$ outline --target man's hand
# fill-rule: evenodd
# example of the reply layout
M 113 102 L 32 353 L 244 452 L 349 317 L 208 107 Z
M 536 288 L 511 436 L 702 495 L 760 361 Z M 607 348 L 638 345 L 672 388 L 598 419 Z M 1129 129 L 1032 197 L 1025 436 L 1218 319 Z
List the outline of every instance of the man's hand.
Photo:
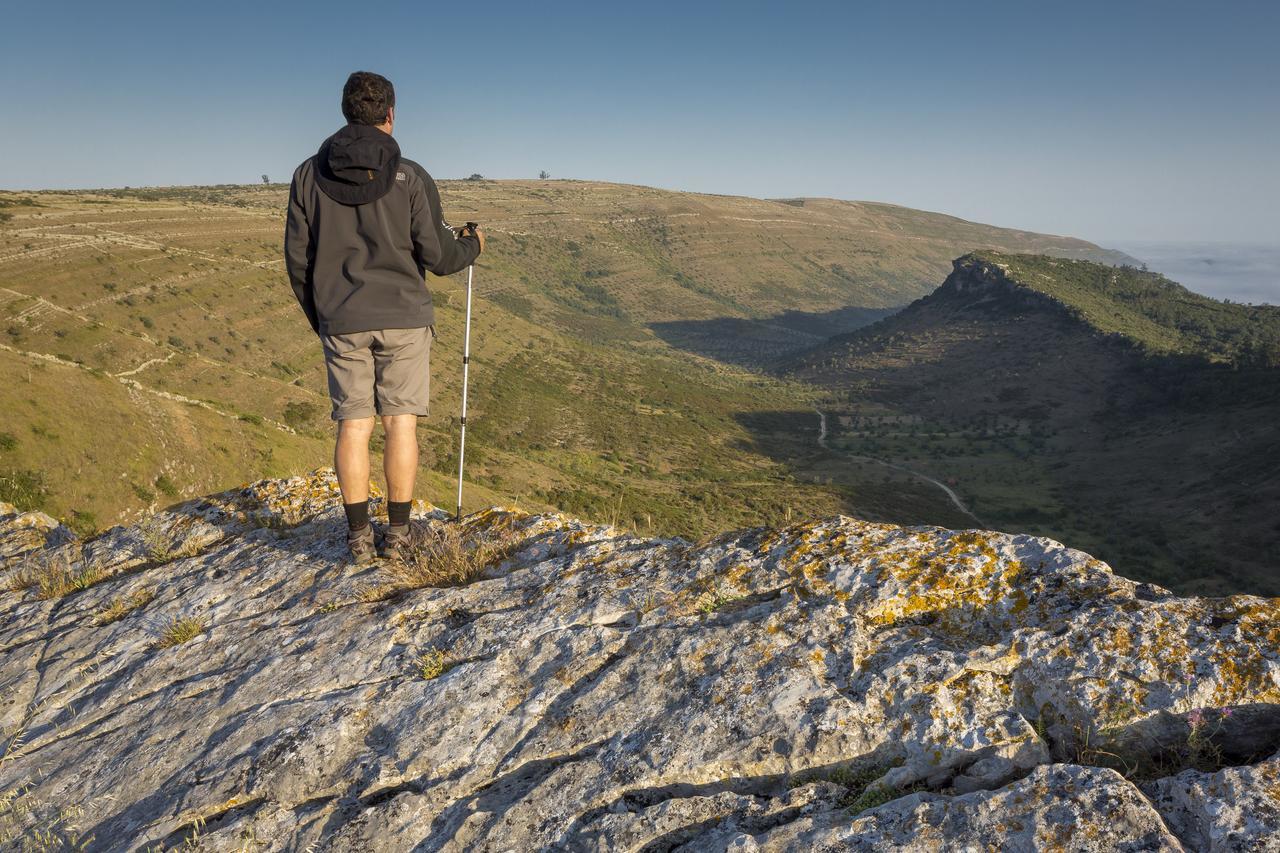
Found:
M 483 253 L 485 246 L 485 237 L 481 229 L 477 225 L 469 224 L 453 228 L 458 237 L 473 235 L 478 238 L 480 253 Z

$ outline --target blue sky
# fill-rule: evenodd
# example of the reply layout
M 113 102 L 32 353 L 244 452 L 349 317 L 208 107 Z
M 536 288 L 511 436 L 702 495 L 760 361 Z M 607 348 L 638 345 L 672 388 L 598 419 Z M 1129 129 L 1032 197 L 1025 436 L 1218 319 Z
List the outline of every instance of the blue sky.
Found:
M 281 181 L 340 124 L 339 92 L 347 73 L 360 67 L 386 74 L 397 86 L 400 146 L 438 176 L 534 177 L 542 168 L 557 176 L 639 183 L 677 189 L 758 196 L 815 195 L 894 202 L 1002 225 L 1080 236 L 1106 243 L 1143 240 L 1280 242 L 1280 4 L 1239 2 L 982 3 L 475 3 L 50 3 L 6 4 L 0 36 L 0 188 L 47 188 L 256 181 L 263 172 Z

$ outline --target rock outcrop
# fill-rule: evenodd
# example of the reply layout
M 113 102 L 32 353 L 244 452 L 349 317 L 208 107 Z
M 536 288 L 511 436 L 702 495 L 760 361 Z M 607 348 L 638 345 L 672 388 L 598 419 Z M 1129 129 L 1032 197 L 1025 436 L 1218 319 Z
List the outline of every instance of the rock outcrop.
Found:
M 1188 599 L 1119 577 L 1090 556 L 1041 537 L 871 523 L 847 517 L 726 535 L 705 544 L 649 539 L 560 517 L 493 508 L 465 521 L 468 537 L 504 537 L 480 580 L 461 586 L 406 589 L 386 584 L 384 567 L 353 568 L 344 561 L 344 525 L 331 473 L 321 472 L 192 501 L 83 543 L 34 514 L 0 516 L 0 839 L 62 838 L 98 850 L 168 849 L 186 844 L 205 850 L 692 850 L 887 849 L 1268 850 L 1280 841 L 1280 599 Z M 425 505 L 417 513 L 431 526 L 451 523 Z

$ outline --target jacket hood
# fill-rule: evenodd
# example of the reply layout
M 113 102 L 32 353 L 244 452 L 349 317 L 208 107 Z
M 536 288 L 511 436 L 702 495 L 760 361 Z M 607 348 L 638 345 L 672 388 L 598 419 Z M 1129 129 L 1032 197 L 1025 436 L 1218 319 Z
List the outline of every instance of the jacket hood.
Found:
M 316 156 L 317 184 L 324 193 L 337 202 L 348 205 L 357 205 L 374 201 L 387 194 L 394 185 L 401 158 L 399 146 L 392 136 L 372 126 L 348 124 L 323 142 Z

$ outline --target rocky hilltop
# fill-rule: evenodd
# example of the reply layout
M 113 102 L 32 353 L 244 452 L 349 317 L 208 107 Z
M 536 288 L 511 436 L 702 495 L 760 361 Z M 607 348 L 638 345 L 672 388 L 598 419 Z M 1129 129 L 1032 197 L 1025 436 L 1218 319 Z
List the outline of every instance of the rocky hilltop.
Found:
M 470 516 L 460 530 L 426 505 L 417 514 L 439 542 L 456 530 L 471 582 L 422 588 L 381 566 L 354 568 L 343 561 L 343 521 L 331 472 L 321 471 L 194 500 L 83 542 L 43 515 L 0 509 L 0 846 L 82 844 L 93 850 L 786 850 L 885 849 L 1262 850 L 1280 846 L 1280 598 L 1186 598 L 1120 577 L 1089 555 L 1041 537 L 872 523 L 848 517 L 728 534 L 704 543 L 648 539 L 555 515 L 496 508 Z

